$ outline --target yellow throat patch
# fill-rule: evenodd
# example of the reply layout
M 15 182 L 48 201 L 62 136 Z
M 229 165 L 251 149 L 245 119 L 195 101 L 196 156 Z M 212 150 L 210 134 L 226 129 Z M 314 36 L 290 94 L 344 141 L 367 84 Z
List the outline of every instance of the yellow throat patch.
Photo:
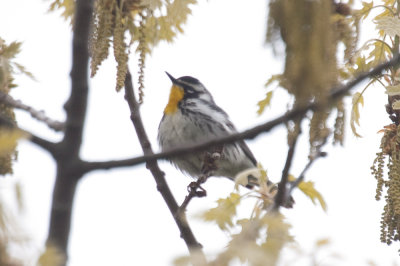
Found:
M 178 109 L 178 103 L 182 100 L 184 95 L 184 91 L 181 87 L 174 85 L 173 85 L 171 89 L 168 103 L 164 110 L 165 115 L 166 114 L 170 114 L 175 113 Z

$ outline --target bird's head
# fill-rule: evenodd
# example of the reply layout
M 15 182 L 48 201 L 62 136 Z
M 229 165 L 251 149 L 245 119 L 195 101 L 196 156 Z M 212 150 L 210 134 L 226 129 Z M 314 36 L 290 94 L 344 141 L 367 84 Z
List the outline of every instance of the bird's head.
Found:
M 196 99 L 214 103 L 214 100 L 209 92 L 199 80 L 190 76 L 184 76 L 177 79 L 175 78 L 167 72 L 166 73 L 172 82 L 172 86 L 171 89 L 168 103 L 163 113 L 169 114 L 173 113 L 177 111 L 179 102 L 183 100 Z

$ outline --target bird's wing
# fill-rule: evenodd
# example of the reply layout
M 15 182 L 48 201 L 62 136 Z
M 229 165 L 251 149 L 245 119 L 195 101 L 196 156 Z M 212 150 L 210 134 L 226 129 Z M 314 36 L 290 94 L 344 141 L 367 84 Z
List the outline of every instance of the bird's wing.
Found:
M 253 154 L 247 145 L 243 140 L 238 141 L 237 143 L 241 149 L 242 149 L 245 154 L 250 160 L 254 165 L 255 166 L 257 165 L 257 161 Z

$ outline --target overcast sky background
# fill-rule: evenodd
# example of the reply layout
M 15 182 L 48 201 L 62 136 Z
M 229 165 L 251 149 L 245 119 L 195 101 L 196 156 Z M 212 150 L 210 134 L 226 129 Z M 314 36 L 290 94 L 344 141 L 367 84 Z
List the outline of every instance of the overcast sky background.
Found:
M 156 48 L 146 62 L 144 103 L 141 110 L 145 126 L 155 151 L 159 150 L 156 140 L 158 124 L 169 93 L 170 81 L 163 71 L 167 71 L 176 77 L 190 75 L 197 77 L 212 93 L 217 103 L 228 113 L 239 130 L 244 130 L 282 114 L 286 108 L 287 96 L 281 89 L 276 92 L 270 109 L 261 117 L 256 116 L 256 104 L 265 94 L 264 84 L 271 74 L 281 73 L 284 57 L 273 57 L 270 46 L 264 43 L 268 1 L 212 0 L 193 6 L 193 14 L 184 28 L 185 34 L 179 36 L 173 44 L 163 43 Z M 370 167 L 378 149 L 381 136 L 376 132 L 389 122 L 384 107 L 386 100 L 382 87 L 370 88 L 365 95 L 365 106 L 361 111 L 361 139 L 356 139 L 351 133 L 347 133 L 345 147 L 327 147 L 328 157 L 317 162 L 307 174 L 307 180 L 313 180 L 329 206 L 326 213 L 299 192 L 295 191 L 296 206 L 291 211 L 283 210 L 293 228 L 292 232 L 304 252 L 311 252 L 316 241 L 327 237 L 333 242 L 320 258 L 323 265 L 366 265 L 370 259 L 380 265 L 389 265 L 398 260 L 398 242 L 389 247 L 379 242 L 380 215 L 384 203 L 374 201 L 376 182 L 370 174 Z M 187 249 L 165 204 L 157 190 L 151 174 L 142 165 L 119 170 L 94 172 L 82 179 L 77 191 L 69 249 L 71 266 L 98 265 L 169 265 L 176 256 L 187 254 Z M 12 91 L 13 96 L 34 107 L 45 111 L 50 117 L 63 120 L 65 115 L 62 107 L 69 94 L 70 86 L 69 73 L 71 65 L 71 27 L 57 14 L 46 12 L 50 1 L 15 0 L 0 2 L 0 36 L 8 43 L 15 40 L 23 42 L 22 51 L 17 60 L 36 76 L 37 82 L 21 77 L 17 77 L 18 88 Z M 83 146 L 81 154 L 84 159 L 101 160 L 124 158 L 140 155 L 141 151 L 129 117 L 129 111 L 122 93 L 115 93 L 115 63 L 112 56 L 91 81 L 88 113 Z M 50 155 L 24 140 L 19 146 L 19 157 L 14 176 L 0 180 L 0 196 L 11 198 L 13 184 L 18 180 L 22 183 L 26 208 L 20 220 L 32 248 L 25 254 L 33 261 L 37 253 L 42 250 L 46 238 L 52 189 L 55 173 L 55 166 Z M 233 183 L 228 180 L 215 178 L 206 182 L 207 198 L 193 200 L 188 207 L 188 217 L 194 233 L 209 254 L 213 254 L 223 248 L 228 238 L 213 224 L 205 224 L 195 217 L 203 210 L 215 206 L 215 200 L 228 195 L 233 189 Z M 254 154 L 267 170 L 272 180 L 279 180 L 287 153 L 285 127 L 279 127 L 270 133 L 261 135 L 248 143 Z M 183 202 L 190 179 L 165 162 L 160 162 L 161 168 L 166 171 L 166 178 L 178 201 Z M 48 139 L 59 140 L 62 136 L 51 131 L 22 112 L 17 112 L 17 120 L 22 127 Z M 301 140 L 291 174 L 299 175 L 305 164 L 308 152 L 307 139 L 305 135 Z M 130 67 L 134 77 L 137 70 L 137 57 L 131 56 Z M 307 259 L 300 259 L 289 265 L 311 265 Z M 293 252 L 286 252 L 282 261 L 286 262 L 293 258 Z M 376 38 L 373 26 L 365 32 Z M 338 254 L 341 258 L 329 259 L 329 253 Z M 244 215 L 251 212 L 250 207 L 240 211 Z M 351 107 L 348 99 L 347 111 Z M 362 85 L 353 91 L 362 89 Z

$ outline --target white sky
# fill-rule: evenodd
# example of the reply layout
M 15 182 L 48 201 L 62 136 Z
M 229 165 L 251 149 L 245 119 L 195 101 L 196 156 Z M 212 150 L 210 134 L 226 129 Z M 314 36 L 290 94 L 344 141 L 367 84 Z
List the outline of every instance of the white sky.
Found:
M 266 92 L 263 85 L 270 75 L 279 73 L 282 67 L 283 58 L 272 58 L 271 48 L 264 43 L 267 6 L 266 1 L 213 0 L 193 7 L 193 14 L 185 28 L 186 34 L 179 36 L 174 44 L 161 44 L 147 60 L 145 102 L 141 110 L 145 125 L 154 149 L 158 150 L 156 138 L 158 124 L 169 93 L 170 82 L 164 71 L 176 76 L 191 75 L 200 79 L 214 96 L 215 100 L 231 117 L 239 130 L 246 129 L 281 114 L 285 109 L 287 99 L 282 91 L 275 94 L 272 107 L 261 117 L 256 116 L 256 104 Z M 317 162 L 307 175 L 307 180 L 313 180 L 328 204 L 328 212 L 324 213 L 319 206 L 315 206 L 298 191 L 294 193 L 296 208 L 284 212 L 293 227 L 292 231 L 304 252 L 310 252 L 315 242 L 321 238 L 329 238 L 333 244 L 320 258 L 322 265 L 366 265 L 369 259 L 380 265 L 390 265 L 399 259 L 397 254 L 398 244 L 388 247 L 379 241 L 380 216 L 383 204 L 374 200 L 376 183 L 369 170 L 379 145 L 380 137 L 376 132 L 389 122 L 384 109 L 386 98 L 381 87 L 369 89 L 365 96 L 366 107 L 361 110 L 362 139 L 357 139 L 348 131 L 345 148 L 326 148 L 330 156 Z M 170 265 L 174 257 L 186 254 L 187 250 L 169 211 L 157 190 L 153 178 L 142 165 L 126 169 L 91 173 L 83 179 L 77 191 L 70 242 L 70 266 L 99 265 Z M 51 118 L 64 119 L 63 105 L 69 93 L 69 73 L 71 65 L 71 34 L 69 25 L 57 14 L 46 14 L 48 2 L 27 0 L 2 1 L 0 12 L 0 37 L 8 41 L 23 41 L 22 51 L 17 60 L 35 75 L 37 83 L 26 78 L 17 79 L 19 87 L 12 92 L 13 96 L 38 109 L 43 109 Z M 102 160 L 132 157 L 141 153 L 129 116 L 129 112 L 122 93 L 115 93 L 115 64 L 113 60 L 107 60 L 91 83 L 88 114 L 82 155 L 83 159 Z M 47 154 L 28 142 L 22 142 L 19 147 L 19 159 L 15 166 L 15 177 L 0 180 L 0 195 L 9 194 L 15 179 L 22 182 L 27 207 L 21 221 L 34 249 L 26 256 L 31 257 L 42 249 L 46 237 L 52 188 L 55 172 L 54 162 Z M 208 192 L 207 198 L 193 200 L 188 209 L 189 220 L 195 235 L 209 253 L 213 254 L 226 244 L 227 236 L 214 225 L 201 222 L 196 216 L 200 211 L 214 206 L 216 199 L 227 196 L 233 189 L 232 182 L 222 179 L 210 179 L 205 186 Z M 285 129 L 281 127 L 269 134 L 265 134 L 247 143 L 274 181 L 279 179 L 286 156 L 286 140 Z M 160 162 L 161 168 L 167 172 L 167 180 L 178 201 L 182 202 L 186 193 L 186 187 L 190 180 L 167 163 Z M 57 140 L 61 137 L 23 113 L 17 112 L 20 126 L 41 136 Z M 305 165 L 308 148 L 305 136 L 296 153 L 296 160 L 291 173 L 297 175 Z M 137 59 L 132 57 L 129 62 L 134 77 L 137 70 Z M 311 265 L 310 261 L 301 258 L 289 265 Z M 340 259 L 329 259 L 328 252 L 340 254 Z M 293 253 L 287 252 L 283 261 L 293 258 Z M 244 209 L 242 213 L 250 213 Z

